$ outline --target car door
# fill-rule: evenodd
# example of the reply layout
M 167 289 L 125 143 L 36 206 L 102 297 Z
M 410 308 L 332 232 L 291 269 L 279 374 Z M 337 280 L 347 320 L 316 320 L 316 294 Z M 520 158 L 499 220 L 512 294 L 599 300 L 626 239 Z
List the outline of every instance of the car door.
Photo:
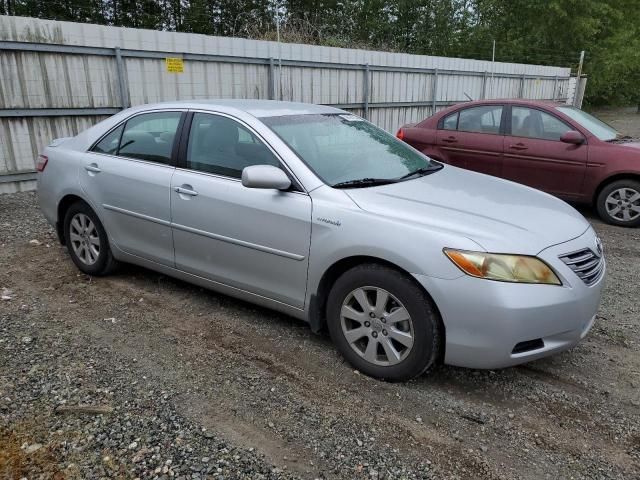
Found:
M 83 159 L 83 167 L 80 171 L 80 183 L 104 224 L 112 242 L 123 251 L 165 265 L 174 266 L 173 240 L 170 224 L 170 192 L 171 178 L 175 169 L 173 162 L 174 139 L 181 123 L 183 111 L 155 111 L 136 115 L 112 130 L 94 145 Z
M 442 160 L 450 164 L 471 170 L 496 176 L 500 176 L 502 171 L 502 162 L 503 140 L 502 129 L 503 105 L 495 105 L 491 104 L 466 108 L 445 116 L 439 123 L 439 127 L 436 135 L 438 148 L 443 156 Z
M 311 198 L 299 188 L 283 191 L 268 189 L 251 189 L 243 186 L 240 179 L 243 168 L 251 165 L 262 164 L 282 166 L 274 153 L 248 126 L 229 116 L 196 112 L 191 114 L 186 127 L 189 133 L 181 148 L 180 165 L 172 179 L 171 201 L 176 267 L 193 274 L 299 308 L 304 307 L 311 228 Z
M 569 200 L 578 198 L 581 192 L 586 169 L 588 147 L 586 143 L 579 145 L 565 143 L 559 140 L 565 132 L 573 129 L 570 125 L 549 112 L 528 106 L 513 105 L 510 110 L 507 133 L 504 139 L 504 178 L 533 187 Z

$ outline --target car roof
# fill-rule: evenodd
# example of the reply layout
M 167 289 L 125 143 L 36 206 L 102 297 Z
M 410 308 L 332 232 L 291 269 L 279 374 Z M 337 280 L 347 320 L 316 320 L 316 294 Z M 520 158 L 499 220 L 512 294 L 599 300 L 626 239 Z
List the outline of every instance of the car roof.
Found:
M 297 102 L 266 100 L 240 99 L 199 99 L 197 100 L 166 102 L 149 105 L 141 105 L 139 110 L 151 110 L 157 108 L 187 108 L 192 109 L 215 110 L 219 108 L 226 110 L 232 109 L 244 112 L 258 118 L 293 115 L 316 114 L 327 114 L 348 113 L 334 107 Z
M 458 103 L 448 108 L 458 107 L 477 106 L 499 104 L 512 104 L 547 107 L 568 106 L 568 105 L 562 102 L 549 100 L 536 100 L 524 99 L 505 98 L 501 99 L 481 100 L 476 100 Z

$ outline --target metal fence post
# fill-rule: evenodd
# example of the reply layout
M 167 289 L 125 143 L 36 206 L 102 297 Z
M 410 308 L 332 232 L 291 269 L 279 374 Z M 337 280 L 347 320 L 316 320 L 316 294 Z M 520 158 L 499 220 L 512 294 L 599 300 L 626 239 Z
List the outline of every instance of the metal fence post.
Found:
M 552 100 L 556 102 L 558 82 L 558 77 L 557 74 L 554 78 L 554 83 Z
M 481 97 L 482 99 L 486 99 L 486 94 L 487 78 L 488 74 L 487 71 L 485 71 L 483 76 L 482 85 L 482 90 Z
M 525 97 L 524 96 L 524 89 L 525 75 L 523 74 L 520 79 L 519 93 L 518 97 L 521 98 Z
M 576 92 L 574 96 L 574 104 L 577 108 L 581 108 L 582 106 L 586 84 L 586 80 L 587 80 L 586 76 L 582 75 L 579 77 L 577 77 L 576 88 Z
M 273 57 L 270 57 L 269 60 L 268 86 L 268 96 L 270 100 L 275 100 L 275 68 L 274 61 Z
M 438 88 L 438 70 L 437 67 L 434 71 L 433 75 L 432 96 L 432 108 L 431 115 L 434 115 L 436 112 L 436 107 Z
M 369 80 L 370 72 L 369 65 L 368 63 L 364 65 L 363 80 L 363 117 L 368 120 L 369 116 Z
M 121 53 L 120 47 L 115 47 L 116 67 L 120 100 L 120 105 L 123 110 L 129 107 L 129 102 L 127 88 L 125 80 L 124 71 L 124 66 L 123 59 Z

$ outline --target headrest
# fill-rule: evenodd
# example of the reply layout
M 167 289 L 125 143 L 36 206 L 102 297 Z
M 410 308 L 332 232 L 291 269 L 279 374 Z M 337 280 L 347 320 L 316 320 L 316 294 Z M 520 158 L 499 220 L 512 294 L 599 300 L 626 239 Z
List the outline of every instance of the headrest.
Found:
M 235 147 L 238 142 L 239 135 L 237 126 L 230 120 L 222 118 L 216 118 L 211 124 L 205 132 L 201 132 L 204 137 L 203 145 L 205 148 L 217 151 L 229 151 L 235 148 Z

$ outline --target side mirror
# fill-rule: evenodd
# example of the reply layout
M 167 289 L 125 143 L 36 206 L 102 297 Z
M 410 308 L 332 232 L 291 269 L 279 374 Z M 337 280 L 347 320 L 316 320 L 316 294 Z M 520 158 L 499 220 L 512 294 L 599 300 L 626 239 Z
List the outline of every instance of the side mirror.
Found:
M 242 172 L 242 185 L 248 188 L 270 189 L 285 190 L 291 186 L 291 182 L 289 178 L 283 170 L 277 167 L 269 165 L 252 165 L 254 166 L 245 167 Z
M 585 140 L 584 136 L 579 132 L 574 130 L 569 130 L 560 137 L 560 141 L 570 144 L 579 145 L 584 144 Z

